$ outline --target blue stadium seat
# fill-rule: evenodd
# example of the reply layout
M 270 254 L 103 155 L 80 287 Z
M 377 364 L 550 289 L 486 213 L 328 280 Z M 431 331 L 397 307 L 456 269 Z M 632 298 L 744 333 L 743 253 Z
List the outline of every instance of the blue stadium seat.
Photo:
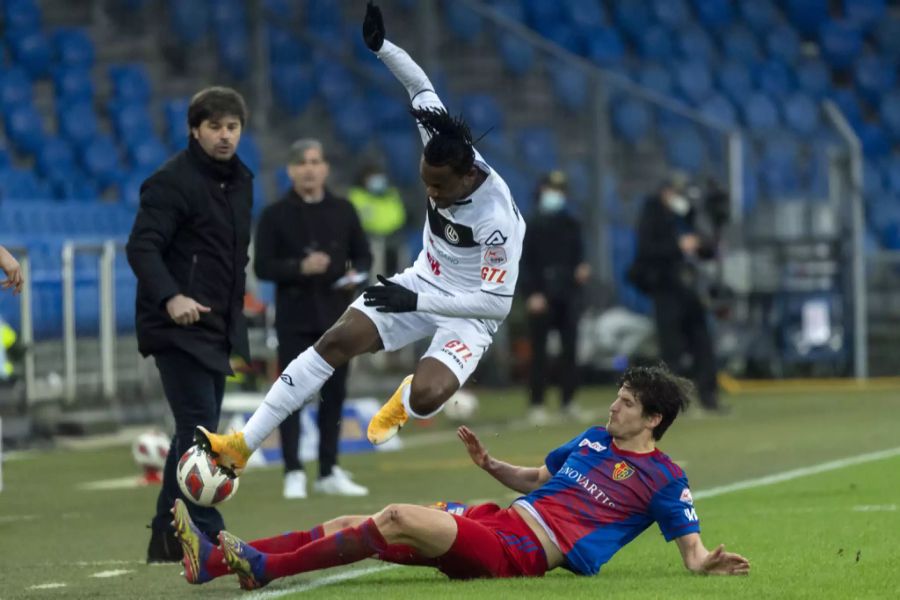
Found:
M 597 28 L 607 25 L 606 17 L 600 0 L 561 0 L 560 3 L 562 12 L 573 26 L 577 29 L 588 34 Z
M 10 164 L 10 159 L 9 154 L 6 148 L 0 143 L 0 170 L 7 168 Z
M 900 195 L 900 158 L 896 156 L 882 162 L 881 177 L 887 190 L 894 195 Z M 864 180 L 864 185 L 868 186 L 868 176 Z M 871 161 L 866 161 L 865 166 L 872 165 Z
M 559 62 L 551 71 L 551 77 L 557 99 L 568 111 L 577 112 L 584 108 L 588 100 L 589 95 L 587 74 L 580 68 Z
M 641 67 L 636 77 L 636 81 L 642 86 L 658 93 L 663 96 L 667 96 L 673 93 L 673 88 L 674 84 L 671 70 L 665 68 L 660 65 L 652 63 L 645 63 Z
M 689 8 L 684 0 L 652 0 L 652 11 L 657 20 L 667 28 L 671 30 L 678 29 L 688 24 L 691 18 Z
M 858 60 L 853 70 L 858 88 L 866 100 L 873 105 L 877 105 L 883 95 L 892 89 L 897 79 L 896 66 L 878 56 L 870 55 L 862 57 Z
M 635 144 L 645 139 L 651 132 L 653 125 L 653 116 L 647 103 L 628 98 L 620 101 L 612 100 L 612 123 L 613 131 L 628 143 Z
M 453 2 L 444 3 L 446 23 L 453 35 L 463 42 L 471 42 L 480 35 L 483 29 L 483 23 L 481 17 L 465 5 L 461 3 Z
M 490 0 L 489 5 L 502 16 L 514 21 L 521 23 L 525 23 L 525 10 L 520 0 Z M 585 4 L 580 2 L 576 2 L 576 4 Z
M 620 0 L 612 4 L 616 20 L 621 28 L 633 39 L 638 40 L 641 34 L 652 22 L 649 5 L 645 0 Z
M 278 26 L 271 26 L 267 28 L 269 55 L 270 62 L 274 65 L 278 65 L 286 63 L 293 64 L 298 64 L 302 61 L 308 59 L 310 53 L 308 49 L 287 30 Z
M 895 142 L 900 142 L 900 90 L 895 90 L 884 96 L 881 100 L 879 113 L 882 121 L 888 129 L 892 136 Z
M 706 145 L 702 137 L 697 131 L 695 127 L 683 127 L 673 131 L 663 139 L 667 158 L 672 167 L 692 173 L 698 173 L 701 169 L 706 160 Z
M 900 19 L 894 18 L 887 18 L 881 20 L 875 28 L 873 32 L 873 36 L 877 43 L 878 47 L 885 57 L 895 60 L 900 59 Z
M 39 172 L 43 177 L 49 178 L 54 171 L 75 166 L 75 154 L 70 144 L 62 138 L 55 137 L 47 139 L 36 155 L 36 165 Z
M 542 29 L 542 35 L 554 44 L 566 50 L 575 54 L 582 55 L 585 53 L 585 41 L 583 36 L 572 26 L 568 24 L 560 22 L 547 23 Z
M 787 0 L 786 14 L 790 20 L 802 35 L 809 37 L 813 37 L 818 33 L 820 28 L 829 18 L 829 8 L 828 3 L 820 0 Z
M 92 103 L 94 96 L 94 89 L 89 70 L 82 67 L 58 67 L 54 73 L 54 86 L 58 104 L 69 105 L 84 102 Z
M 732 23 L 733 17 L 733 3 L 729 0 L 693 0 L 693 5 L 699 21 L 703 24 L 706 29 L 712 31 L 721 31 L 725 29 Z
M 503 115 L 499 106 L 493 96 L 486 94 L 470 94 L 462 98 L 460 103 L 462 112 L 472 131 L 486 131 L 493 128 L 497 131 L 502 131 L 503 127 Z
M 245 164 L 255 175 L 261 173 L 262 157 L 262 152 L 254 134 L 245 130 L 241 137 L 238 149 L 238 154 L 240 158 Z
M 525 12 L 527 24 L 534 29 L 540 31 L 543 24 L 563 21 L 564 17 L 561 4 L 558 0 L 522 0 Z
M 154 127 L 148 111 L 145 105 L 138 103 L 133 104 L 125 104 L 113 107 L 109 113 L 118 139 L 126 146 L 130 146 L 140 141 L 154 136 Z
M 100 197 L 100 193 L 94 181 L 87 178 L 81 170 L 73 166 L 70 170 L 56 173 L 51 177 L 50 183 L 52 187 L 56 198 L 62 200 L 80 202 L 91 202 L 95 201 Z
M 147 178 L 144 173 L 134 172 L 130 172 L 123 176 L 119 181 L 119 195 L 122 201 L 126 206 L 137 207 L 140 203 L 140 187 Z
M 339 106 L 334 107 L 333 121 L 336 132 L 341 140 L 350 148 L 362 148 L 372 134 L 373 129 L 370 117 L 366 110 L 365 101 L 357 97 L 345 99 Z
M 674 54 L 674 47 L 671 34 L 666 29 L 659 25 L 651 25 L 639 35 L 638 45 L 638 49 L 641 55 L 644 59 L 662 62 L 665 63 L 671 60 Z
M 418 181 L 418 173 L 414 166 L 418 163 L 421 152 L 421 146 L 417 133 L 407 130 L 386 130 L 381 132 L 377 139 L 386 159 L 390 176 L 393 181 L 401 185 L 410 185 Z
M 27 201 L 42 200 L 52 198 L 52 193 L 46 183 L 39 180 L 32 171 L 8 168 L 0 172 L 0 197 L 4 202 Z M 37 232 L 44 226 L 32 227 L 33 223 L 26 222 L 16 228 L 20 232 Z
M 15 63 L 26 70 L 32 78 L 42 78 L 48 75 L 53 56 L 53 52 L 49 42 L 41 32 L 32 32 L 8 37 L 10 52 Z
M 216 44 L 220 63 L 225 71 L 235 80 L 245 80 L 250 73 L 250 45 L 248 35 L 241 30 L 217 37 Z
M 777 107 L 767 95 L 758 92 L 752 94 L 745 99 L 741 105 L 742 117 L 746 126 L 760 133 L 776 130 L 780 124 L 780 118 Z
M 165 141 L 172 147 L 180 149 L 184 147 L 184 143 L 188 130 L 187 117 L 189 102 L 189 98 L 170 98 L 163 103 L 163 112 L 165 127 Z
M 32 83 L 31 79 L 25 70 L 19 67 L 13 67 L 0 74 L 0 106 L 5 112 L 17 106 L 22 105 L 31 105 L 33 96 L 32 91 Z
M 44 142 L 45 133 L 42 118 L 36 109 L 30 105 L 19 105 L 6 112 L 4 116 L 6 134 L 16 147 L 25 153 L 32 154 L 36 153 Z
M 788 96 L 795 88 L 795 83 L 790 69 L 785 63 L 772 59 L 759 64 L 754 70 L 754 75 L 757 89 L 775 100 L 782 100 Z
M 618 34 L 614 29 L 600 26 L 594 29 L 587 38 L 585 51 L 587 57 L 595 63 L 602 67 L 611 67 L 622 63 L 625 55 L 625 48 L 623 42 Z
M 713 121 L 729 128 L 738 126 L 738 116 L 733 104 L 723 95 L 719 94 L 715 94 L 704 101 L 699 109 L 703 115 Z
M 814 101 L 807 95 L 800 93 L 795 93 L 786 99 L 783 104 L 784 115 L 786 124 L 790 129 L 803 136 L 810 136 L 819 128 L 820 122 L 820 111 L 818 103 Z
M 864 122 L 857 125 L 855 128 L 865 155 L 867 159 L 878 159 L 887 156 L 891 151 L 891 144 L 883 127 L 876 123 Z
M 524 164 L 533 165 L 539 165 L 543 168 L 548 169 L 556 168 L 559 163 L 559 150 L 556 137 L 551 129 L 542 127 L 524 128 L 517 134 L 517 143 L 519 154 Z
M 535 57 L 535 52 L 533 46 L 522 38 L 515 34 L 510 32 L 504 32 L 499 35 L 497 42 L 500 55 L 506 68 L 513 74 L 517 76 L 523 75 L 531 69 L 534 63 Z
M 738 2 L 739 11 L 742 22 L 748 25 L 750 29 L 758 35 L 766 35 L 778 21 L 778 14 L 777 10 L 770 0 L 754 0 L 751 2 Z
M 688 100 L 691 104 L 698 104 L 710 96 L 713 90 L 712 81 L 712 76 L 709 68 L 706 64 L 698 62 L 680 64 L 675 70 L 675 77 L 678 88 L 682 96 Z
M 216 32 L 219 39 L 226 38 L 238 32 L 243 31 L 246 35 L 246 29 L 248 21 L 248 17 L 245 3 L 241 0 L 219 0 L 212 3 L 210 7 L 212 13 L 211 17 L 213 28 Z
M 820 99 L 827 95 L 831 88 L 831 74 L 824 62 L 818 59 L 806 59 L 796 66 L 796 77 L 798 86 L 801 91 L 816 99 Z
M 690 61 L 696 61 L 708 64 L 712 62 L 717 52 L 714 43 L 705 30 L 696 25 L 691 25 L 679 31 L 677 35 L 677 43 L 680 55 Z
M 108 74 L 113 87 L 115 99 L 124 102 L 140 102 L 145 103 L 149 100 L 151 93 L 151 84 L 144 65 L 134 64 L 118 64 L 109 67 Z
M 210 18 L 209 4 L 204 0 L 169 0 L 168 4 L 171 32 L 186 45 L 192 45 L 204 39 L 208 33 Z
M 102 189 L 114 184 L 120 176 L 120 163 L 118 149 L 111 139 L 105 136 L 97 136 L 87 145 L 81 157 L 82 165 L 89 176 L 96 180 L 98 186 Z
M 80 103 L 73 105 L 59 107 L 58 121 L 60 133 L 77 147 L 81 147 L 86 144 L 96 136 L 98 131 L 97 118 L 93 106 L 88 103 Z
M 340 29 L 341 23 L 341 8 L 339 0 L 308 0 L 306 8 L 306 21 L 312 30 L 331 29 Z
M 847 19 L 853 23 L 863 28 L 868 28 L 876 24 L 886 16 L 886 4 L 885 0 L 843 0 L 844 12 Z
M 152 134 L 145 138 L 136 140 L 128 147 L 128 151 L 131 163 L 135 169 L 144 172 L 151 172 L 157 169 L 168 159 L 169 153 L 165 145 L 157 138 Z M 243 146 L 244 142 L 242 137 L 241 143 Z
M 776 59 L 788 64 L 794 64 L 797 59 L 800 55 L 801 46 L 801 42 L 800 38 L 794 29 L 784 24 L 777 24 L 766 33 L 764 33 L 766 50 L 771 58 Z
M 860 125 L 863 121 L 863 117 L 862 108 L 858 97 L 854 90 L 849 88 L 841 88 L 832 90 L 829 96 L 838 106 L 851 125 L 856 126 Z
M 4 20 L 4 27 L 7 33 L 12 32 L 17 34 L 35 32 L 41 30 L 42 17 L 40 9 L 35 0 L 5 0 L 2 5 Z
M 819 41 L 822 53 L 827 62 L 835 68 L 842 69 L 849 68 L 855 61 L 862 47 L 862 36 L 859 29 L 853 24 L 846 21 L 828 21 L 822 25 L 819 34 Z
M 743 65 L 734 61 L 723 64 L 717 71 L 719 88 L 733 103 L 740 103 L 749 96 L 753 89 L 753 85 L 750 70 Z
M 355 84 L 352 76 L 341 65 L 325 63 L 315 69 L 317 90 L 319 95 L 329 104 L 329 108 L 339 104 L 353 93 L 355 89 Z
M 756 37 L 752 31 L 743 25 L 734 25 L 720 37 L 722 41 L 724 53 L 727 59 L 735 61 L 742 64 L 748 65 L 759 61 L 762 57 L 760 47 Z
M 302 67 L 298 64 L 291 64 L 285 63 L 272 68 L 271 72 L 274 97 L 280 108 L 290 115 L 297 115 L 303 112 L 309 104 L 315 91 L 315 84 L 310 69 Z
M 404 98 L 389 96 L 378 90 L 372 89 L 365 96 L 369 113 L 378 128 L 401 129 L 412 124 L 412 119 L 408 112 L 408 100 Z
M 95 52 L 93 43 L 85 30 L 77 28 L 60 28 L 53 33 L 53 43 L 58 63 L 63 66 L 88 69 L 94 65 Z

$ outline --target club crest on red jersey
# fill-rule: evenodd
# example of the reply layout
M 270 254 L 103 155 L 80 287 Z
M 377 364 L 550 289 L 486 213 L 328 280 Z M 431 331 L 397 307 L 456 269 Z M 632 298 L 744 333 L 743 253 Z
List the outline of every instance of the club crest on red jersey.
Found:
M 626 479 L 633 475 L 635 469 L 625 462 L 623 461 L 615 464 L 613 472 L 613 479 L 616 481 L 621 481 Z

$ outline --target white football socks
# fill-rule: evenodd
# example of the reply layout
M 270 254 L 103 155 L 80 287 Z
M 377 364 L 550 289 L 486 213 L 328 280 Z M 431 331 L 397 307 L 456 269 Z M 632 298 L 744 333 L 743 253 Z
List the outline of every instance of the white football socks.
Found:
M 410 405 L 410 399 L 412 383 L 411 383 L 405 387 L 402 394 L 402 403 L 408 415 L 417 419 L 428 419 L 438 414 L 443 409 L 443 404 L 438 407 L 437 409 L 426 415 L 420 415 L 413 410 Z
M 284 370 L 279 378 L 271 387 L 262 403 L 243 428 L 245 442 L 251 450 L 256 450 L 274 429 L 293 412 L 300 409 L 310 401 L 334 372 L 334 368 L 323 359 L 314 348 L 310 347 L 294 359 Z

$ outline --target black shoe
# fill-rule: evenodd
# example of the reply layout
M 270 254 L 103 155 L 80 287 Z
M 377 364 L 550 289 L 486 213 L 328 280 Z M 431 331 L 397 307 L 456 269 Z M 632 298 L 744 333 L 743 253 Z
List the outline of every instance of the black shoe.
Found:
M 176 538 L 173 532 L 167 530 L 163 531 L 153 529 L 147 552 L 147 563 L 176 563 L 181 561 L 183 557 L 183 551 L 179 542 Z

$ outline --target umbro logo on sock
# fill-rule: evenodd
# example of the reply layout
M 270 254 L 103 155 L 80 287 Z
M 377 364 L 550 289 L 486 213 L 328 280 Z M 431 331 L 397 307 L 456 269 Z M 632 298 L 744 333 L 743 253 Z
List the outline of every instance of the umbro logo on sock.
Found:
M 287 374 L 282 374 L 280 377 L 281 380 L 287 384 L 292 387 L 294 387 L 294 385 L 291 376 Z

